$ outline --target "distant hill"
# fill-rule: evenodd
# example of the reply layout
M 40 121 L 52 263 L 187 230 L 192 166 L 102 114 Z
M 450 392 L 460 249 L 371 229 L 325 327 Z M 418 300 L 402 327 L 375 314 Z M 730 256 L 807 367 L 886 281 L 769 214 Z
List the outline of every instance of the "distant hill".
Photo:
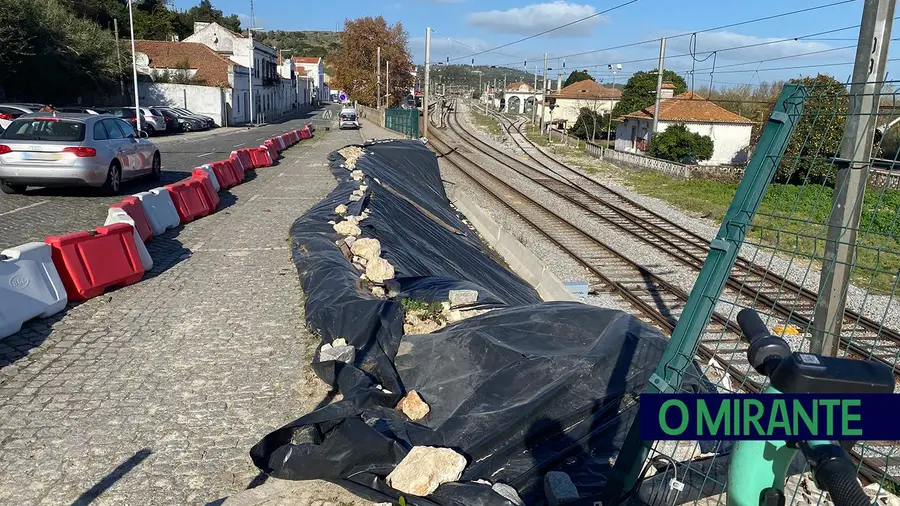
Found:
M 261 39 L 263 43 L 281 50 L 285 50 L 284 56 L 314 56 L 326 58 L 340 49 L 340 32 L 330 31 L 285 31 L 277 30 L 262 32 Z
M 530 84 L 534 85 L 534 75 L 523 70 L 504 67 L 477 66 L 463 65 L 443 65 L 431 64 L 431 75 L 432 83 L 438 84 L 442 82 L 445 84 L 464 85 L 468 87 L 477 88 L 479 83 L 479 75 L 473 71 L 483 71 L 481 78 L 483 84 L 497 80 L 498 87 L 502 87 L 505 74 L 507 84 L 519 81 L 524 81 Z M 424 66 L 418 66 L 418 79 L 424 78 Z M 539 85 L 541 81 L 538 77 Z

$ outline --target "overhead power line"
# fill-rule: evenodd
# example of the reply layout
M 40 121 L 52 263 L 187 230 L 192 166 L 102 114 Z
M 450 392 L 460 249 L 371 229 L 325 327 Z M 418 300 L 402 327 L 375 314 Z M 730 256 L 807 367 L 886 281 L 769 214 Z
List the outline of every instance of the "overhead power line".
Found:
M 486 53 L 491 52 L 541 36 L 552 32 L 596 17 L 613 11 L 626 6 L 637 2 L 639 0 L 629 0 L 607 9 L 555 27 L 543 31 L 493 48 L 476 52 L 465 56 L 452 59 L 451 61 L 462 60 L 475 57 Z M 856 1 L 854 0 L 844 0 L 847 1 Z

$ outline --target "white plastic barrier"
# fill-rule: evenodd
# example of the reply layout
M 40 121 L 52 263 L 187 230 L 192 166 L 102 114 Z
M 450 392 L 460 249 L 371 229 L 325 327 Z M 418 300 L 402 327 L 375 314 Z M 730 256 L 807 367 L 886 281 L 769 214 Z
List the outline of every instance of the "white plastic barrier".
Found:
M 130 225 L 133 230 L 135 243 L 139 253 L 145 273 L 153 268 L 153 261 L 135 226 L 134 220 L 124 210 L 117 208 L 109 208 L 107 217 L 104 226 L 119 223 L 125 223 Z
M 232 161 L 232 163 L 236 163 L 240 166 L 241 170 L 245 173 L 250 170 L 252 170 L 252 165 L 250 166 L 245 165 L 242 159 L 238 154 L 237 150 L 232 150 L 230 158 Z
M 67 295 L 63 284 L 51 258 L 51 247 L 44 243 L 35 242 L 0 251 L 0 313 L 0 339 L 19 331 L 23 323 L 35 317 L 48 317 L 64 309 L 67 303 Z
M 210 179 L 216 192 L 220 191 L 220 185 L 217 179 L 214 171 L 208 164 L 204 164 L 199 167 L 198 168 L 206 172 Z
M 288 147 L 284 141 L 282 136 L 280 135 L 279 135 L 275 137 L 281 148 L 281 151 L 283 151 Z
M 139 193 L 134 195 L 136 198 L 140 199 L 154 235 L 159 235 L 169 228 L 177 228 L 180 224 L 180 219 L 177 212 L 168 189 L 164 188 L 156 188 L 148 191 Z

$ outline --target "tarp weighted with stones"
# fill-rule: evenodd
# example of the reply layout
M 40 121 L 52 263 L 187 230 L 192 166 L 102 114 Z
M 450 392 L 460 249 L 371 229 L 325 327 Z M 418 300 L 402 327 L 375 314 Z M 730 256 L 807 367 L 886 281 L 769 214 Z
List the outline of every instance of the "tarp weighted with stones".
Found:
M 661 333 L 624 313 L 576 303 L 541 303 L 536 291 L 497 262 L 493 254 L 461 220 L 446 198 L 435 156 L 418 141 L 400 140 L 366 145 L 354 168 L 364 172 L 367 189 L 362 200 L 349 202 L 360 182 L 352 180 L 341 155 L 332 154 L 332 169 L 340 183 L 332 193 L 294 223 L 291 232 L 293 255 L 304 291 L 307 325 L 327 343 L 342 337 L 357 350 L 352 364 L 333 361 L 313 363 L 315 374 L 341 391 L 342 400 L 314 411 L 273 432 L 253 447 L 250 454 L 258 468 L 279 479 L 329 479 L 373 501 L 395 501 L 399 494 L 387 486 L 384 479 L 415 445 L 450 447 L 466 457 L 468 464 L 459 482 L 442 485 L 428 498 L 405 496 L 408 505 L 508 505 L 512 503 L 476 479 L 507 483 L 517 488 L 527 504 L 542 503 L 542 476 L 553 469 L 567 472 L 583 494 L 598 493 L 635 413 L 636 394 L 643 390 L 665 346 Z M 379 239 L 383 257 L 394 265 L 400 296 L 394 299 L 376 298 L 360 280 L 360 274 L 335 243 L 340 237 L 328 222 L 342 220 L 333 210 L 342 203 L 348 207 L 348 217 L 368 208 L 369 216 L 359 223 L 361 236 Z M 431 334 L 403 336 L 403 298 L 427 302 L 446 301 L 450 289 L 478 289 L 478 308 L 496 308 L 491 312 L 459 321 Z M 416 423 L 392 408 L 408 390 L 417 390 L 432 411 Z

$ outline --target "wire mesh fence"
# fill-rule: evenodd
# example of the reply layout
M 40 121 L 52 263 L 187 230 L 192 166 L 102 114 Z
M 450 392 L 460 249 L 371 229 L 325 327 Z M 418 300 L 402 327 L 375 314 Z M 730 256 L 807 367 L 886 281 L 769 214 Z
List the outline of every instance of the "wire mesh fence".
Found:
M 785 86 L 773 109 L 755 152 L 718 233 L 653 380 L 654 391 L 740 393 L 761 392 L 768 380 L 750 368 L 747 359 L 748 343 L 735 322 L 737 314 L 743 308 L 755 308 L 772 333 L 784 337 L 795 351 L 818 351 L 886 364 L 900 375 L 900 301 L 897 297 L 900 261 L 900 190 L 896 182 L 900 147 L 900 109 L 892 91 L 875 91 L 867 97 L 850 94 L 850 85 L 822 75 Z M 639 477 L 650 474 L 671 477 L 674 471 L 688 486 L 682 491 L 672 491 L 664 481 L 650 502 L 725 504 L 730 442 L 667 441 L 653 443 L 649 451 L 650 463 L 640 469 Z M 896 492 L 900 476 L 897 444 L 893 441 L 858 442 L 851 450 L 863 480 Z M 797 462 L 785 491 L 787 503 L 804 502 L 815 504 L 824 500 L 805 475 L 804 463 Z M 848 143 L 847 127 L 877 132 L 875 138 L 862 136 L 871 145 L 871 158 L 854 160 L 846 154 L 861 152 Z M 831 301 L 846 298 L 846 306 L 830 321 L 826 317 Z M 822 281 L 839 272 L 846 266 L 849 283 Z M 835 202 L 853 202 L 859 196 L 853 209 L 836 209 Z M 853 101 L 868 100 L 876 107 L 866 108 L 853 107 Z M 839 219 L 847 212 L 858 215 L 858 223 Z M 843 248 L 856 252 L 848 256 L 834 255 Z M 874 86 L 874 90 L 891 90 L 892 86 Z M 818 294 L 828 288 L 827 296 Z

